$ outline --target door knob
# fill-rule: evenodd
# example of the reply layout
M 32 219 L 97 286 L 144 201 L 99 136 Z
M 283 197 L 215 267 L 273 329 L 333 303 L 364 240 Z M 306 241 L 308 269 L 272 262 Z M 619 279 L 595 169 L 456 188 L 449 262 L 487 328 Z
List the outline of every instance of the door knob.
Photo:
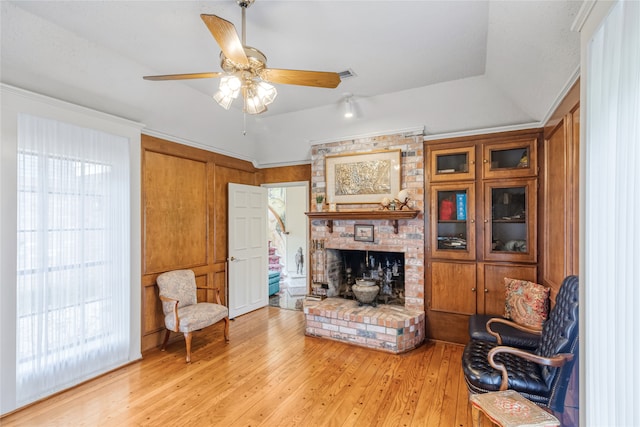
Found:
M 231 256 L 230 259 L 230 261 L 234 261 L 237 259 L 233 256 Z

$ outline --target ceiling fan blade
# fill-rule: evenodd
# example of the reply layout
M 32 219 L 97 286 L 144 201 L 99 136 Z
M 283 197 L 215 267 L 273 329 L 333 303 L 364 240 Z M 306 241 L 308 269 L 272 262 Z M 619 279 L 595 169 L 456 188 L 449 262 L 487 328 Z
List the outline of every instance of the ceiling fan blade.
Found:
M 178 74 L 164 75 L 148 76 L 144 76 L 143 79 L 148 80 L 158 81 L 163 80 L 178 80 L 193 79 L 214 78 L 223 75 L 223 73 L 217 72 L 209 72 L 205 73 L 200 73 Z
M 340 76 L 334 72 L 309 71 L 265 68 L 260 73 L 260 77 L 264 80 L 273 83 L 297 85 L 318 87 L 331 88 L 337 87 L 341 81 Z
M 234 25 L 228 21 L 215 15 L 200 14 L 200 16 L 220 47 L 225 57 L 238 64 L 245 65 L 250 65 L 246 55 L 241 41 L 239 38 Z

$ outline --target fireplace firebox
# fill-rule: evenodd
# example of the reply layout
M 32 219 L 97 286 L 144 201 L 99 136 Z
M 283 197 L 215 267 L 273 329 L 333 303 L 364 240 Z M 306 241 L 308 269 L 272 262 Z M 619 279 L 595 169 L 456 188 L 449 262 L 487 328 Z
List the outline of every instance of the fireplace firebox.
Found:
M 352 250 L 334 249 L 328 248 L 326 252 L 325 274 L 327 289 L 327 297 L 341 297 L 347 299 L 355 299 L 363 303 L 354 292 L 354 286 L 358 287 L 362 283 L 367 283 L 378 287 L 379 291 L 373 301 L 366 301 L 372 305 L 383 304 L 405 306 L 405 277 L 404 270 L 405 260 L 404 253 L 396 252 L 387 252 L 360 250 Z

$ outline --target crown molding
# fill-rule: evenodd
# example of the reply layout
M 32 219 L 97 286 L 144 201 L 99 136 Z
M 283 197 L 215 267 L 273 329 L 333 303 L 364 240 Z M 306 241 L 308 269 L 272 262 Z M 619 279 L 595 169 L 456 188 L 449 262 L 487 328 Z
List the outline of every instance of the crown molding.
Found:
M 16 95 L 26 99 L 45 104 L 53 107 L 60 108 L 77 113 L 87 115 L 137 129 L 140 130 L 146 126 L 142 123 L 138 122 L 118 116 L 107 113 L 97 110 L 72 103 L 24 89 L 4 83 L 0 83 L 0 88 L 3 92 Z
M 362 134 L 335 137 L 321 140 L 310 140 L 308 141 L 311 146 L 315 145 L 346 141 L 350 140 L 392 135 L 396 135 L 400 134 L 404 137 L 423 136 L 425 131 L 425 125 L 400 129 L 380 131 Z
M 255 168 L 259 167 L 256 159 L 245 156 L 239 154 L 203 144 L 189 139 L 180 137 L 151 129 L 144 129 L 142 133 L 146 135 L 166 140 L 200 149 L 234 158 L 252 163 Z

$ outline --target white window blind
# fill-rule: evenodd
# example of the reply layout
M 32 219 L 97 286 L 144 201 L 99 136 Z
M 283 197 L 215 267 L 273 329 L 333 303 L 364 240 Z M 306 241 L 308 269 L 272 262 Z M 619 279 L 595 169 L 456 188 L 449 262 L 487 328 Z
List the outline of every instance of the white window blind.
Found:
M 640 304 L 640 287 L 638 283 L 638 265 L 640 258 L 640 1 L 619 1 L 612 9 L 592 38 L 587 48 L 587 105 L 585 127 L 586 132 L 585 207 L 585 293 L 586 311 L 585 318 L 586 376 L 585 380 L 586 402 L 585 409 L 587 425 L 600 426 L 639 426 L 640 376 L 638 361 L 640 353 L 640 322 L 637 315 Z
M 21 113 L 18 119 L 18 165 L 17 290 L 16 401 L 22 405 L 78 383 L 120 365 L 128 360 L 130 321 L 130 259 L 129 155 L 127 138 Z

